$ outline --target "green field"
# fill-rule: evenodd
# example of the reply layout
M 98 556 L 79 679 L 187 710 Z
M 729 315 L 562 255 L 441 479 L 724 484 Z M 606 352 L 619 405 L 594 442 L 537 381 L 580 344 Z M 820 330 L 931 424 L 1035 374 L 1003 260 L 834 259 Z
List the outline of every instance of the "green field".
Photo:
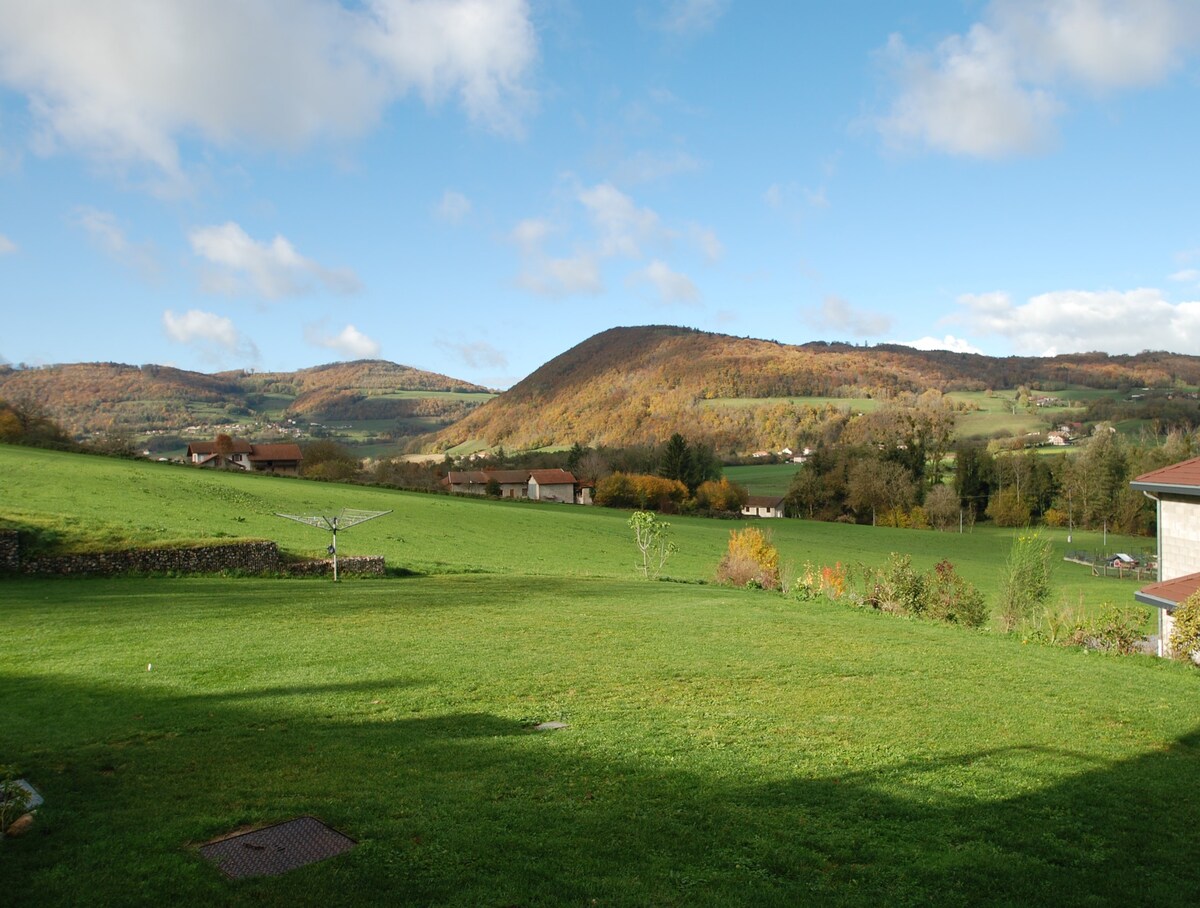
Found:
M 4 904 L 704 905 L 1015 905 L 1186 904 L 1200 898 L 1200 869 L 1190 859 L 1200 795 L 1200 673 L 1175 663 L 1022 644 L 1017 638 L 708 584 L 730 528 L 727 522 L 672 518 L 678 551 L 664 584 L 636 580 L 625 514 L 598 509 L 457 499 L 0 447 L 0 517 L 60 534 L 61 545 L 241 536 L 277 539 L 289 551 L 316 555 L 326 538 L 270 514 L 361 507 L 395 511 L 338 537 L 343 554 L 381 553 L 417 575 L 341 582 L 244 578 L 0 579 L 0 763 L 15 763 L 48 799 L 30 833 L 0 843 Z M 791 521 L 770 522 L 785 560 L 879 564 L 890 551 L 909 550 L 922 568 L 945 556 L 992 594 L 1011 531 L 943 534 Z M 195 845 L 238 828 L 308 815 L 318 816 L 359 842 L 352 853 L 279 877 L 230 883 L 196 855 Z M 1068 602 L 1129 604 L 1133 586 L 1055 561 L 1056 596 Z M 1110 548 L 1145 548 L 1147 540 L 1110 539 Z M 531 730 L 543 720 L 568 724 L 554 733 Z
M 752 495 L 784 495 L 788 490 L 792 479 L 801 466 L 793 463 L 746 465 L 724 467 L 724 474 L 732 481 L 745 486 Z

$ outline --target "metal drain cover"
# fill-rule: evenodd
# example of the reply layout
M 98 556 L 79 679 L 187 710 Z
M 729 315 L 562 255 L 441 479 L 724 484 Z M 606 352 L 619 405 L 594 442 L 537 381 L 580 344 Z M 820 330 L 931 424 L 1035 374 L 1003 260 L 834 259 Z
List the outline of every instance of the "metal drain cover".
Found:
M 224 874 L 233 879 L 264 876 L 276 876 L 309 864 L 346 852 L 355 846 L 355 841 L 340 833 L 313 817 L 306 816 L 267 827 L 218 839 L 201 846 L 199 850 L 202 856 L 216 865 Z

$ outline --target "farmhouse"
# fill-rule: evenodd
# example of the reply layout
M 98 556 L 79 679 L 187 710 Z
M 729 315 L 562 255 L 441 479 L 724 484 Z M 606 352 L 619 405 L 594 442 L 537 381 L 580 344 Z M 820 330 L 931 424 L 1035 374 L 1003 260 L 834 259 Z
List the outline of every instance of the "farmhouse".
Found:
M 758 496 L 752 495 L 748 497 L 746 505 L 741 509 L 741 515 L 750 517 L 784 518 L 784 496 Z
M 499 497 L 590 504 L 590 494 L 578 495 L 579 483 L 571 473 L 560 469 L 540 470 L 502 470 L 450 471 L 442 482 L 451 493 L 477 495 L 487 495 L 490 483 Z
M 571 503 L 575 503 L 575 494 L 576 480 L 572 474 L 562 469 L 531 470 L 528 481 L 528 497 L 533 500 L 556 501 Z
M 1158 655 L 1169 655 L 1169 640 L 1173 626 L 1173 610 L 1200 587 L 1200 457 L 1140 475 L 1130 485 L 1157 502 L 1158 549 L 1157 556 L 1159 581 L 1135 593 L 1135 600 L 1159 609 L 1159 632 Z
M 254 444 L 241 439 L 232 439 L 223 452 L 218 442 L 194 442 L 187 446 L 187 462 L 204 467 L 221 468 L 245 471 L 268 472 L 284 475 L 298 475 L 300 463 L 303 457 L 300 447 L 295 443 Z

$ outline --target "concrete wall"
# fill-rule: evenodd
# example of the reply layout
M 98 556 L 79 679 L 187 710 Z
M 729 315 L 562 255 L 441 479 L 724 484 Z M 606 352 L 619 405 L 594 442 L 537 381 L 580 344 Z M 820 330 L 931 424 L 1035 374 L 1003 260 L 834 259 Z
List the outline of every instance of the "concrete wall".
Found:
M 1160 498 L 1160 519 L 1158 532 L 1161 542 L 1159 580 L 1169 580 L 1200 571 L 1200 502 L 1196 499 L 1174 498 L 1163 494 Z

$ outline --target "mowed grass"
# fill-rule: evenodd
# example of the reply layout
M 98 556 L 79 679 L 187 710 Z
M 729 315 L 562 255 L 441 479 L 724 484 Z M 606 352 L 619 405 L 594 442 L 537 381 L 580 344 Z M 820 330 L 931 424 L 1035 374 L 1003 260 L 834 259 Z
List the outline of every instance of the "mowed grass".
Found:
M 1113 658 L 1020 644 L 1014 639 L 850 609 L 714 587 L 508 573 L 344 582 L 244 579 L 7 580 L 0 585 L 0 757 L 19 766 L 48 799 L 31 833 L 0 842 L 5 904 L 438 905 L 1015 905 L 1188 904 L 1200 897 L 1200 867 L 1190 859 L 1200 801 L 1200 674 L 1148 657 Z M 359 842 L 351 853 L 275 878 L 229 882 L 198 856 L 195 846 L 232 829 L 314 814 Z M 560 731 L 534 732 L 535 722 L 565 721 Z

